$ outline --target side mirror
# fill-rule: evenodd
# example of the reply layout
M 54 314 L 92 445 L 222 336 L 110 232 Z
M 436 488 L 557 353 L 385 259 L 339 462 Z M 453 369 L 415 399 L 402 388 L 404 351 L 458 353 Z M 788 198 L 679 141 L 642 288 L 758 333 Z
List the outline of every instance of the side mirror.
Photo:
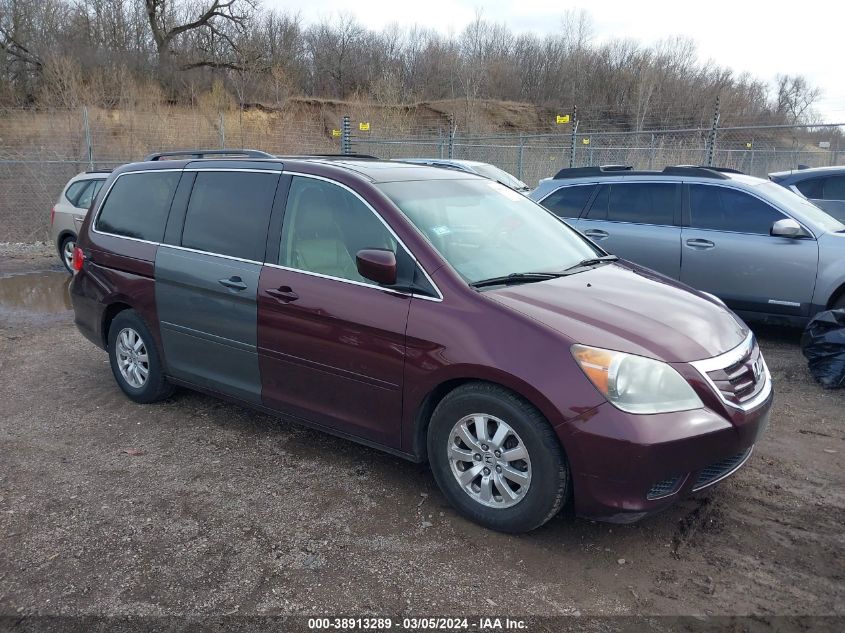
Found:
M 771 228 L 770 233 L 772 236 L 785 237 L 797 237 L 803 235 L 804 231 L 799 223 L 793 219 L 789 218 L 776 221 Z
M 358 271 L 361 276 L 367 279 L 383 285 L 392 285 L 396 283 L 397 273 L 397 264 L 395 255 L 392 251 L 380 249 L 361 249 L 356 256 L 356 266 Z

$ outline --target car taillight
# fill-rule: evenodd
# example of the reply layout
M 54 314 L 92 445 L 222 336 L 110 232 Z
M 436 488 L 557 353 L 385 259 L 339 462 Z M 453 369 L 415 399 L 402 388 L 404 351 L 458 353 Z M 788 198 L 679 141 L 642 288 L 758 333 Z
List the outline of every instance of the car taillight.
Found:
M 52 227 L 54 223 L 55 211 L 55 207 L 54 205 L 51 209 L 50 223 Z
M 85 257 L 82 249 L 77 246 L 73 249 L 72 263 L 72 267 L 75 272 L 79 272 L 82 268 L 84 261 Z

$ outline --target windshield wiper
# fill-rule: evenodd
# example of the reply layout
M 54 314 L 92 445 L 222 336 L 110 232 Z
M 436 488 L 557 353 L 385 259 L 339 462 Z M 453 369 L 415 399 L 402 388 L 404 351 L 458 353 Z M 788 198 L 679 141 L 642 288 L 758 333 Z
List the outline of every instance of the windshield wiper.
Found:
M 616 255 L 606 255 L 599 257 L 585 259 L 578 263 L 559 272 L 530 272 L 512 273 L 508 275 L 489 278 L 470 283 L 471 287 L 478 288 L 499 285 L 506 285 L 537 282 L 567 276 L 581 271 L 582 269 L 601 264 L 616 261 L 619 259 Z
M 523 272 L 521 273 L 512 273 L 508 275 L 495 277 L 484 279 L 470 283 L 470 287 L 477 288 L 499 285 L 505 285 L 527 283 L 537 282 L 560 277 L 565 273 L 541 272 Z
M 585 259 L 576 264 L 565 269 L 565 272 L 574 271 L 578 269 L 584 268 L 597 265 L 604 263 L 617 261 L 619 258 L 615 255 L 606 255 L 598 257 Z

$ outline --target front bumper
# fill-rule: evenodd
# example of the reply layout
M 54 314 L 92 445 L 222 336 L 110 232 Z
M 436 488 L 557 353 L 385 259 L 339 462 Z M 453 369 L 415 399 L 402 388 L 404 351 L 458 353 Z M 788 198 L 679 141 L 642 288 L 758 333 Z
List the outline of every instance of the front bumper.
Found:
M 755 444 L 768 423 L 774 393 L 769 389 L 767 398 L 748 411 L 717 406 L 682 412 L 652 415 L 634 415 L 622 412 L 607 402 L 556 429 L 569 457 L 573 485 L 575 512 L 583 517 L 616 522 L 633 522 L 646 515 L 663 509 L 690 492 L 715 484 L 739 469 L 749 458 Z

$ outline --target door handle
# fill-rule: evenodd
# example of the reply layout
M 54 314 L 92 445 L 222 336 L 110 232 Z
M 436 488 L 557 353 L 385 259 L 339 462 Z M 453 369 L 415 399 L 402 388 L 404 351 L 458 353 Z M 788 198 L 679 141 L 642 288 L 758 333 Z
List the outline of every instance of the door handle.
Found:
M 281 286 L 276 289 L 270 289 L 266 291 L 266 294 L 285 304 L 296 300 L 300 297 L 288 286 Z
M 218 283 L 232 290 L 239 291 L 247 290 L 247 286 L 242 280 L 239 276 L 233 276 L 227 279 L 222 279 L 218 280 Z
M 688 239 L 685 244 L 693 249 L 702 250 L 710 249 L 715 247 L 715 243 L 709 240 L 701 239 L 693 238 L 695 239 Z
M 599 240 L 609 237 L 609 233 L 607 231 L 596 229 L 589 229 L 583 232 L 585 236 Z

